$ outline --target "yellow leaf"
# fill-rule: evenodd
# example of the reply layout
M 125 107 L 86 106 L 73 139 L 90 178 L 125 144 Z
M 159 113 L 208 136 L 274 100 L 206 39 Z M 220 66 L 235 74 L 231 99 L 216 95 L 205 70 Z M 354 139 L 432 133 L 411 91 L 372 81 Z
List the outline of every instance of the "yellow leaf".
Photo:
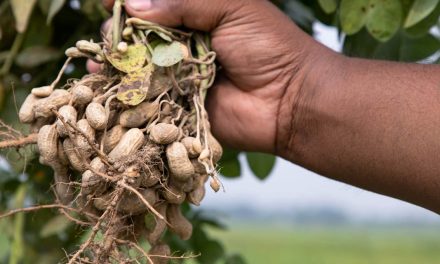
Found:
M 155 67 L 151 64 L 145 67 L 135 71 L 133 71 L 122 77 L 121 83 L 117 95 L 117 99 L 125 104 L 134 106 L 139 104 L 144 101 L 148 93 L 151 81 L 151 77 Z
M 141 69 L 144 65 L 146 60 L 147 52 L 147 47 L 142 44 L 136 44 L 134 45 L 129 45 L 126 53 L 122 54 L 119 52 L 115 52 L 109 51 L 105 53 L 106 57 L 113 66 L 117 69 L 123 72 L 128 73 Z

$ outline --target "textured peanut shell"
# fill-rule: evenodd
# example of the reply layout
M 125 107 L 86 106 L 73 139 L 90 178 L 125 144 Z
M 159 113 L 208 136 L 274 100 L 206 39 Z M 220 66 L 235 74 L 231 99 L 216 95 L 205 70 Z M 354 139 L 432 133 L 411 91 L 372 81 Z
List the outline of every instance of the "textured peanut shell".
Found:
M 102 105 L 98 103 L 92 102 L 87 106 L 86 111 L 86 117 L 88 122 L 90 126 L 97 130 L 102 130 L 106 128 L 107 124 L 107 118 L 105 109 Z
M 213 159 L 213 163 L 217 163 L 221 158 L 223 154 L 223 150 L 222 147 L 215 137 L 211 134 L 209 133 L 208 139 L 208 143 L 212 153 Z
M 159 183 L 162 173 L 155 167 L 153 167 L 149 169 L 151 170 L 144 171 L 141 175 L 141 186 L 149 188 Z
M 168 165 L 172 175 L 174 176 L 176 180 L 182 181 L 186 181 L 195 173 L 194 168 L 188 156 L 187 150 L 183 144 L 179 142 L 175 142 L 167 146 L 166 150 L 166 154 L 168 162 Z
M 53 91 L 53 87 L 51 86 L 41 86 L 43 87 L 33 88 L 31 91 L 32 94 L 38 97 L 46 97 L 50 96 Z
M 96 195 L 100 195 L 104 192 L 106 188 L 104 180 L 101 177 L 90 170 L 86 170 L 82 175 L 81 187 L 81 191 L 82 193 L 87 195 L 92 193 Z M 91 161 L 90 166 L 93 170 L 97 172 L 103 173 L 107 170 L 106 169 L 105 165 L 99 157 L 96 157 Z
M 169 188 L 163 190 L 163 196 L 165 200 L 171 204 L 181 204 L 185 201 L 186 197 L 186 194 L 182 189 L 172 185 L 171 185 L 167 187 Z
M 93 150 L 89 143 L 85 137 L 79 133 L 78 133 L 75 139 L 76 144 L 81 152 L 83 154 L 88 158 L 93 154 Z M 94 140 L 95 138 L 95 130 L 91 127 L 86 119 L 82 119 L 78 121 L 76 125 L 78 129 L 84 133 L 85 135 Z
M 159 109 L 159 102 L 143 102 L 137 106 L 127 110 L 121 113 L 119 123 L 124 127 L 131 128 L 135 128 L 139 127 L 143 125 L 153 117 L 156 115 Z
M 195 172 L 195 173 L 200 174 L 206 174 L 207 172 L 206 173 L 206 168 L 196 159 L 191 159 L 191 162 L 194 168 Z
M 80 105 L 85 105 L 91 102 L 94 96 L 93 90 L 89 87 L 84 85 L 76 85 L 71 89 L 72 99 L 75 104 Z
M 117 205 L 117 211 L 126 214 L 136 215 L 138 214 L 145 213 L 148 209 L 141 199 L 135 194 L 131 192 L 126 191 L 120 201 Z M 140 189 L 139 192 L 146 201 L 152 206 L 157 202 L 157 195 L 155 191 L 151 189 Z M 101 197 L 95 199 L 94 202 L 95 207 L 100 210 L 105 210 L 111 201 L 110 197 L 112 193 L 108 193 Z
M 151 245 L 154 245 L 158 243 L 163 234 L 166 230 L 167 229 L 167 225 L 165 221 L 158 218 L 156 218 L 154 227 L 152 227 L 152 229 L 147 231 L 147 239 Z M 166 217 L 166 213 L 168 204 L 167 203 L 163 203 L 155 207 L 155 208 L 158 213 L 163 216 Z
M 116 125 L 116 126 L 109 130 L 104 137 L 103 144 L 103 148 L 105 153 L 109 153 L 118 144 L 122 137 L 127 131 L 128 130 L 120 125 Z
M 186 137 L 181 140 L 181 143 L 184 145 L 188 152 L 188 156 L 191 158 L 197 158 L 200 154 L 202 151 L 202 146 L 200 140 L 196 138 L 192 137 Z
M 42 126 L 43 127 L 45 125 L 52 124 L 54 120 L 53 116 L 48 118 L 38 117 L 30 124 L 30 132 L 33 133 L 38 133 Z
M 55 125 L 44 125 L 40 130 L 38 134 L 37 144 L 41 159 L 45 165 L 49 165 L 53 162 L 57 161 L 58 153 L 58 139 L 59 137 Z
M 149 136 L 152 141 L 158 144 L 162 144 L 164 145 L 169 144 L 177 140 L 179 136 L 179 128 L 172 124 L 160 123 L 153 126 L 152 127 L 150 131 L 150 135 Z
M 108 155 L 109 159 L 115 161 L 122 159 L 131 155 L 135 153 L 142 145 L 144 141 L 144 136 L 141 130 L 136 128 L 131 128 L 133 129 L 128 130 L 122 137 L 118 144 L 115 147 Z
M 77 113 L 76 109 L 72 106 L 68 105 L 64 105 L 58 110 L 58 114 L 62 117 L 63 117 L 66 124 L 66 127 L 64 124 L 59 118 L 56 122 L 56 126 L 58 133 L 61 137 L 66 137 L 68 134 L 68 130 L 72 131 L 72 129 L 67 123 L 68 122 L 75 124 L 77 119 Z
M 161 243 L 153 246 L 148 252 L 149 255 L 154 256 L 171 256 L 171 250 L 169 246 L 165 244 Z M 162 257 L 150 257 L 152 262 L 155 264 L 167 264 L 169 263 L 169 259 Z
M 204 185 L 206 180 L 208 177 L 208 175 L 196 175 L 194 180 L 194 184 L 193 189 L 187 196 L 187 201 L 192 204 L 199 206 L 204 197 L 206 193 L 206 189 Z
M 64 151 L 66 154 L 69 160 L 71 167 L 75 170 L 81 173 L 82 173 L 87 170 L 86 164 L 84 164 L 80 158 L 76 153 L 74 143 L 73 145 L 72 141 L 68 138 L 64 140 L 63 145 Z
M 193 229 L 193 227 L 191 223 L 184 217 L 180 209 L 180 205 L 176 205 L 170 204 L 167 209 L 167 219 L 170 224 L 170 230 L 177 235 L 183 240 L 187 240 L 191 237 Z
M 33 108 L 37 103 L 41 99 L 32 94 L 29 94 L 23 103 L 19 111 L 19 118 L 20 122 L 25 123 L 31 123 L 35 120 L 35 116 Z
M 59 141 L 57 145 L 57 151 L 58 159 L 62 165 L 67 166 L 70 164 L 70 163 L 66 154 L 64 150 L 62 141 Z
M 71 96 L 71 95 L 68 91 L 60 89 L 56 89 L 58 90 L 54 90 L 50 96 L 39 100 L 37 104 L 34 105 L 35 118 L 36 117 L 49 117 L 53 115 L 52 109 L 58 110 L 61 106 L 66 105 L 70 102 Z
M 51 166 L 54 171 L 55 190 L 58 198 L 62 204 L 68 204 L 73 200 L 74 194 L 74 187 L 69 185 L 70 182 L 68 170 L 68 167 L 64 166 L 57 162 L 52 162 Z

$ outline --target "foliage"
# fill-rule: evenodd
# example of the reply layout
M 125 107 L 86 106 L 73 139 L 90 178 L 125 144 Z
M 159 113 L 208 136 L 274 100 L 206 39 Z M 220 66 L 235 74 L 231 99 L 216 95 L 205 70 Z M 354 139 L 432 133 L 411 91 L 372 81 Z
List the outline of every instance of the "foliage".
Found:
M 5 0 L 0 2 L 0 118 L 20 130 L 26 129 L 17 122 L 16 106 L 21 104 L 31 88 L 41 86 L 51 82 L 64 61 L 64 50 L 80 39 L 99 39 L 99 29 L 103 20 L 109 16 L 103 8 L 100 0 Z M 436 62 L 440 43 L 438 37 L 433 33 L 439 30 L 440 0 L 361 0 L 357 1 L 345 0 L 272 0 L 302 28 L 308 33 L 313 34 L 313 25 L 316 21 L 338 28 L 345 55 L 350 56 L 412 62 L 425 60 L 431 62 Z M 54 263 L 65 255 L 61 248 L 69 251 L 75 248 L 85 231 L 68 224 L 56 211 L 45 210 L 25 215 L 20 214 L 0 221 L 0 262 L 19 263 Z M 13 168 L 9 170 L 0 166 L 0 209 L 10 209 L 21 205 L 48 204 L 54 198 L 48 190 L 51 182 L 51 170 L 37 163 L 32 147 L 17 151 L 0 152 L 7 158 Z M 199 260 L 200 263 L 245 263 L 241 257 L 227 253 L 221 242 L 214 239 L 205 231 L 207 226 L 223 227 L 204 214 L 188 208 L 187 214 L 195 225 L 194 236 L 189 242 L 183 242 L 168 234 L 167 238 L 174 245 L 174 249 L 184 252 L 205 252 Z M 227 177 L 239 177 L 242 170 L 238 158 L 244 154 L 251 169 L 258 178 L 265 179 L 270 173 L 275 161 L 275 157 L 265 154 L 249 153 L 245 154 L 234 150 L 226 150 L 220 166 L 222 174 Z M 78 78 L 86 73 L 84 60 L 77 60 L 67 69 L 66 78 Z

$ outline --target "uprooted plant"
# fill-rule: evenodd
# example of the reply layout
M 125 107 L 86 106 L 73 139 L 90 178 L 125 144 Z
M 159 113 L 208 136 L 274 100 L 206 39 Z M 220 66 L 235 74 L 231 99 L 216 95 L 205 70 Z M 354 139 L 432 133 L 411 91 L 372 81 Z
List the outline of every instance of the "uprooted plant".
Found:
M 132 263 L 127 248 L 137 250 L 141 258 L 151 263 L 167 263 L 170 258 L 175 258 L 170 249 L 161 239 L 167 228 L 184 240 L 191 237 L 192 225 L 182 214 L 180 206 L 186 201 L 198 206 L 205 195 L 205 182 L 209 180 L 213 190 L 218 191 L 221 185 L 216 172 L 216 165 L 222 154 L 222 147 L 212 135 L 204 102 L 207 90 L 214 82 L 216 68 L 214 63 L 215 53 L 209 50 L 209 39 L 200 33 L 188 32 L 167 28 L 141 19 L 124 16 L 120 0 L 115 2 L 112 29 L 104 35 L 102 42 L 79 40 L 74 47 L 66 50 L 67 60 L 55 81 L 50 85 L 33 89 L 21 107 L 19 114 L 20 122 L 30 124 L 32 134 L 26 137 L 13 130 L 4 132 L 0 148 L 20 146 L 37 142 L 41 163 L 50 166 L 54 172 L 54 187 L 58 205 L 69 218 L 78 224 L 91 227 L 90 235 L 77 251 L 68 256 L 68 263 Z M 78 80 L 69 80 L 65 85 L 59 85 L 62 74 L 72 58 L 86 57 L 102 65 L 99 72 L 89 74 Z M 142 237 L 146 238 L 152 247 L 148 253 L 136 242 Z M 95 239 L 99 232 L 101 239 Z

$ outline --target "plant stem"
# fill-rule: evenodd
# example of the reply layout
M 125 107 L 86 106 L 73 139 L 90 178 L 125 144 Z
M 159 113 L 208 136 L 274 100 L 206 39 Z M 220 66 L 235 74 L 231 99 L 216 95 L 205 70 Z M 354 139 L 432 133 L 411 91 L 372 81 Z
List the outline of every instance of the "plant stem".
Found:
M 11 67 L 14 59 L 18 52 L 23 42 L 24 38 L 24 33 L 18 33 L 16 36 L 13 44 L 7 58 L 6 58 L 5 62 L 2 67 L 0 71 L 0 76 L 7 75 L 5 74 L 9 73 Z
M 113 14 L 112 33 L 112 51 L 116 51 L 118 43 L 120 42 L 120 24 L 121 20 L 122 4 L 122 0 L 116 0 L 113 7 Z

